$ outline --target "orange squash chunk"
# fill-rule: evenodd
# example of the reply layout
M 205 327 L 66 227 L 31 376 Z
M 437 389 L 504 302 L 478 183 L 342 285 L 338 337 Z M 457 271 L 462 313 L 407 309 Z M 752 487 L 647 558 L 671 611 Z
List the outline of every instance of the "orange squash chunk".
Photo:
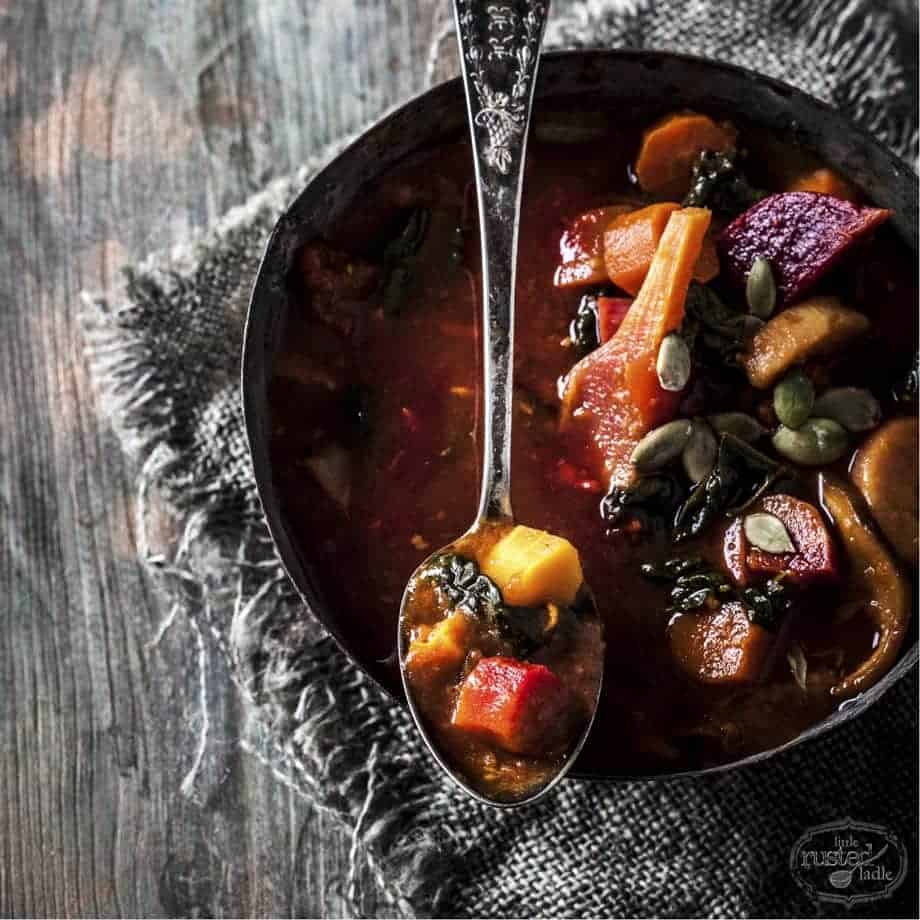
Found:
M 694 161 L 703 150 L 727 152 L 735 148 L 737 132 L 729 122 L 719 124 L 706 115 L 690 111 L 670 114 L 654 124 L 644 133 L 635 165 L 635 173 L 641 188 L 669 197 L 682 198 L 689 189 Z
M 659 203 L 616 217 L 603 234 L 603 258 L 607 274 L 611 282 L 631 295 L 636 295 L 645 279 L 664 230 L 672 213 L 680 209 L 677 203 Z M 711 239 L 707 235 L 694 272 L 694 279 L 704 283 L 716 277 L 719 271 L 718 255 Z
M 675 411 L 679 394 L 665 392 L 660 386 L 655 368 L 658 349 L 665 334 L 681 325 L 686 295 L 712 214 L 706 209 L 688 208 L 672 212 L 643 285 L 615 335 L 573 367 L 566 380 L 563 396 L 562 423 L 573 445 L 585 448 L 583 461 L 601 479 L 608 475 L 612 484 L 625 485 L 634 477 L 630 456 L 638 441 L 650 430 L 668 419 Z
M 737 602 L 730 602 L 711 613 L 690 613 L 678 615 L 671 623 L 668 634 L 673 656 L 682 669 L 695 680 L 709 684 L 739 684 L 755 682 L 763 676 L 774 639 L 769 631 L 751 622 L 743 606 Z
M 614 219 L 632 210 L 632 205 L 618 204 L 592 209 L 578 216 L 564 231 L 560 239 L 560 263 L 555 271 L 554 282 L 555 287 L 573 287 L 602 284 L 608 280 L 604 263 L 603 240 L 605 230 Z
M 819 168 L 800 176 L 792 182 L 787 191 L 805 191 L 831 195 L 855 203 L 859 203 L 860 197 L 858 193 L 849 183 L 833 170 L 826 168 Z

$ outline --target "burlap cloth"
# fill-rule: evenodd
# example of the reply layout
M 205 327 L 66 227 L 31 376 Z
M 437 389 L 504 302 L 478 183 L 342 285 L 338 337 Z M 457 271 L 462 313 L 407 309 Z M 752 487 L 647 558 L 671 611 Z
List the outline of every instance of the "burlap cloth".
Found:
M 245 444 L 238 383 L 241 334 L 249 290 L 266 238 L 278 211 L 333 149 L 288 179 L 277 181 L 200 238 L 127 271 L 125 289 L 88 299 L 85 327 L 92 365 L 125 448 L 137 458 L 141 556 L 174 599 L 175 611 L 192 618 L 203 647 L 225 655 L 256 716 L 240 742 L 310 802 L 336 815 L 352 835 L 351 870 L 340 886 L 350 911 L 405 915 L 593 915 L 816 916 L 829 910 L 809 901 L 788 872 L 789 848 L 806 827 L 847 816 L 884 824 L 898 833 L 917 862 L 917 695 L 916 670 L 856 723 L 762 765 L 708 779 L 604 785 L 569 779 L 537 807 L 500 813 L 477 806 L 452 789 L 432 768 L 404 713 L 355 668 L 304 612 L 277 564 L 261 516 Z M 786 79 L 842 109 L 906 157 L 916 157 L 916 91 L 899 24 L 869 1 L 663 0 L 655 3 L 578 2 L 550 22 L 546 44 L 671 49 L 732 61 Z M 168 554 L 151 552 L 145 537 L 146 498 L 152 488 L 171 502 L 184 527 L 181 539 Z M 883 915 L 916 913 L 916 865 L 897 895 L 874 908 Z M 432 50 L 432 74 L 450 69 L 454 43 L 446 29 Z

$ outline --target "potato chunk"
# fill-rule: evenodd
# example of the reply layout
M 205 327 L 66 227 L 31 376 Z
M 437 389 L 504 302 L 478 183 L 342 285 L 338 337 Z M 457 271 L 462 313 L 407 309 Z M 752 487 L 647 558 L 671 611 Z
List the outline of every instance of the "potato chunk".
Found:
M 776 315 L 755 335 L 749 352 L 741 358 L 750 383 L 755 387 L 762 389 L 769 387 L 789 368 L 817 356 L 825 355 L 841 348 L 868 330 L 871 322 L 863 313 L 844 307 L 836 297 L 814 297 Z
M 419 633 L 411 642 L 406 661 L 406 666 L 409 671 L 423 670 L 440 672 L 459 669 L 467 654 L 467 643 L 470 631 L 470 623 L 462 612 L 454 612 L 433 626 L 420 627 Z
M 669 626 L 669 638 L 674 658 L 684 671 L 695 680 L 708 684 L 741 684 L 755 682 L 763 676 L 775 637 L 764 628 L 751 622 L 743 606 L 736 602 L 729 602 L 712 613 L 690 613 L 678 615 Z
M 572 604 L 583 580 L 583 575 L 578 552 L 568 540 L 538 529 L 517 525 L 493 546 L 481 563 L 481 571 L 494 581 L 501 591 L 505 602 L 514 606 L 535 606 L 552 602 L 564 606 Z
M 918 540 L 918 423 L 916 418 L 897 418 L 889 421 L 867 438 L 857 454 L 851 470 L 851 478 L 864 497 L 883 533 L 903 560 L 916 567 Z

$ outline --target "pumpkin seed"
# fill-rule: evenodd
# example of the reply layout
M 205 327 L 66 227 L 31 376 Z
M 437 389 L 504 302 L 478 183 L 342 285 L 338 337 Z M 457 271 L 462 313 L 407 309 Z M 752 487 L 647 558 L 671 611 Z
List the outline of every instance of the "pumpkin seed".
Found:
M 797 431 L 782 425 L 773 436 L 772 441 L 775 450 L 785 458 L 800 465 L 815 466 L 832 463 L 843 455 L 849 445 L 845 429 L 837 422 L 829 418 L 811 417 Z
M 664 337 L 659 348 L 656 365 L 656 370 L 660 384 L 665 391 L 676 392 L 683 390 L 689 381 L 691 370 L 691 357 L 689 348 L 684 338 L 675 332 L 671 332 Z
M 788 428 L 797 429 L 802 426 L 811 414 L 815 399 L 814 387 L 810 379 L 799 369 L 794 369 L 774 387 L 773 398 L 773 407 L 778 420 Z
M 881 420 L 882 409 L 879 402 L 868 389 L 853 387 L 840 387 L 827 390 L 814 403 L 813 410 L 816 415 L 835 420 L 850 432 L 864 432 L 877 427 Z
M 744 534 L 750 544 L 766 552 L 777 554 L 795 552 L 795 547 L 783 522 L 775 515 L 763 512 L 748 515 L 744 518 L 743 525 Z
M 718 451 L 718 442 L 710 427 L 705 421 L 698 419 L 693 422 L 690 437 L 681 454 L 682 463 L 684 470 L 691 482 L 695 484 L 708 476 L 714 465 Z
M 758 257 L 754 261 L 748 274 L 746 285 L 746 297 L 750 312 L 755 316 L 765 320 L 771 316 L 775 308 L 776 300 L 776 287 L 772 269 L 769 262 L 765 258 Z
M 766 433 L 766 429 L 752 416 L 746 413 L 736 411 L 713 414 L 708 417 L 708 421 L 718 434 L 731 434 L 743 441 L 751 443 L 760 439 Z
M 660 469 L 679 456 L 689 440 L 693 426 L 691 421 L 686 419 L 678 419 L 651 431 L 636 445 L 630 459 L 632 464 L 641 472 L 650 472 Z

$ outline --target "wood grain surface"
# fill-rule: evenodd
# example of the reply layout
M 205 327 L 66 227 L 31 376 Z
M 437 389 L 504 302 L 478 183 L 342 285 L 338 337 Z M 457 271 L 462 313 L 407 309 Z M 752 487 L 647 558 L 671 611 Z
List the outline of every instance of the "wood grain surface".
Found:
M 438 0 L 42 0 L 0 0 L 0 231 L 0 497 L 5 533 L 0 556 L 0 916 L 341 916 L 338 894 L 348 846 L 330 820 L 297 799 L 238 747 L 243 711 L 218 657 L 207 660 L 207 705 L 201 709 L 197 639 L 182 616 L 152 645 L 167 609 L 136 560 L 132 502 L 134 475 L 98 406 L 78 332 L 79 290 L 105 288 L 123 263 L 180 240 L 338 135 L 353 130 L 423 87 L 427 50 L 448 12 Z M 181 787 L 196 755 L 202 717 L 208 719 L 207 755 L 195 783 Z
M 158 637 L 168 609 L 136 559 L 133 474 L 100 407 L 81 348 L 78 292 L 108 287 L 121 265 L 181 240 L 336 137 L 356 129 L 424 86 L 428 48 L 448 17 L 448 0 L 0 0 L 0 505 L 5 533 L 0 554 L 0 916 L 340 916 L 348 844 L 329 818 L 307 806 L 240 750 L 239 739 L 246 716 L 219 656 L 202 657 L 198 638 L 181 615 Z M 189 781 L 204 727 L 208 741 L 199 772 Z

